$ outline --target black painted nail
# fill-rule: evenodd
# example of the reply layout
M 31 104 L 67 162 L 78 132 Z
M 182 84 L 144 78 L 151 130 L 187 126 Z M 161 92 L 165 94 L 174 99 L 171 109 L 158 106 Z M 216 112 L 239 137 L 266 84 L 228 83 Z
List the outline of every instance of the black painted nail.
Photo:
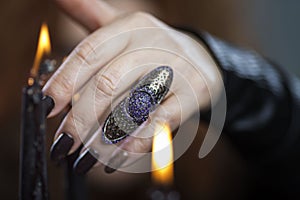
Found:
M 69 135 L 65 133 L 61 133 L 57 139 L 55 141 L 51 147 L 51 156 L 50 154 L 51 159 L 55 161 L 59 161 L 65 158 L 70 150 L 74 143 L 74 142 L 73 138 Z
M 73 168 L 76 174 L 82 175 L 85 174 L 97 163 L 98 155 L 96 151 L 92 149 L 88 149 L 84 151 L 75 162 Z
M 53 99 L 51 97 L 47 96 L 45 96 L 42 101 L 43 101 L 46 111 L 46 115 L 48 116 L 54 107 L 55 104 Z
M 123 152 L 120 152 L 115 155 L 108 161 L 107 166 L 105 166 L 104 171 L 109 174 L 113 173 L 114 172 L 121 167 L 121 166 L 128 158 L 128 153 L 125 151 L 121 151 Z

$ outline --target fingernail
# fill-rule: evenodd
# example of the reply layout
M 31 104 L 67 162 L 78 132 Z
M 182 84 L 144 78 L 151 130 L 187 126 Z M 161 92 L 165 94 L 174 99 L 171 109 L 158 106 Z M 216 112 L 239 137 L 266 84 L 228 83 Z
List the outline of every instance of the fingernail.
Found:
M 42 101 L 43 101 L 46 111 L 46 115 L 48 116 L 54 107 L 55 104 L 53 99 L 51 97 L 47 96 L 45 96 Z
M 59 161 L 65 158 L 70 150 L 74 143 L 74 142 L 73 138 L 69 135 L 65 133 L 61 133 L 57 139 L 55 141 L 51 147 L 51 156 L 50 154 L 51 159 L 55 161 Z
M 98 155 L 96 151 L 90 148 L 90 149 L 85 150 L 79 157 L 75 162 L 73 168 L 76 174 L 81 175 L 85 174 L 97 163 Z
M 114 172 L 121 167 L 124 162 L 128 159 L 128 153 L 125 151 L 123 151 L 118 153 L 109 160 L 105 168 L 104 169 L 105 172 L 109 174 L 113 173 Z

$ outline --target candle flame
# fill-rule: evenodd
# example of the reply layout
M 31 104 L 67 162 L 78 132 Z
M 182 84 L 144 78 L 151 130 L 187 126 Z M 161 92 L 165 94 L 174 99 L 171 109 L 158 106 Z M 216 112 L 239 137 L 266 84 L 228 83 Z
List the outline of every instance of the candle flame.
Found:
M 49 32 L 48 27 L 46 23 L 43 23 L 40 30 L 39 39 L 36 53 L 33 66 L 31 70 L 31 75 L 32 77 L 36 77 L 38 73 L 39 68 L 42 57 L 46 54 L 50 54 L 51 50 L 51 46 Z
M 173 181 L 173 153 L 172 136 L 170 128 L 167 124 L 161 124 L 156 127 L 156 128 L 152 146 L 152 178 L 155 183 L 163 185 L 171 185 Z
M 34 84 L 34 80 L 31 76 L 29 79 L 28 77 L 28 85 L 30 86 Z

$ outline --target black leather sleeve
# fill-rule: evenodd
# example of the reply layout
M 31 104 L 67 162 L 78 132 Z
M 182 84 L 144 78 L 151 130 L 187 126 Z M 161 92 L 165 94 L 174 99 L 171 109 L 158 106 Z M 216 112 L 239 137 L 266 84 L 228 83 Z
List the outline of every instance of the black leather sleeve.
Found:
M 214 57 L 222 72 L 224 81 L 227 100 L 227 112 L 224 130 L 244 156 L 248 159 L 258 159 L 263 161 L 275 159 L 280 159 L 295 151 L 299 153 L 300 137 L 300 81 L 294 76 L 286 72 L 258 54 L 254 51 L 238 48 L 206 33 L 198 34 L 198 36 L 205 44 Z
M 227 110 L 225 123 L 223 132 L 226 133 L 232 142 L 247 160 L 254 160 L 260 162 L 271 162 L 281 160 L 295 153 L 299 156 L 300 148 L 300 82 L 298 78 L 279 67 L 274 64 L 254 51 L 238 47 L 224 41 L 205 32 L 197 32 L 184 28 L 179 29 L 192 33 L 204 43 L 222 72 L 227 99 Z
M 184 28 L 179 29 L 185 31 L 192 33 L 204 43 L 222 72 L 227 100 L 227 110 L 225 123 L 223 133 L 227 135 L 233 144 L 247 162 L 252 170 L 251 174 L 253 180 L 252 189 L 249 199 L 257 198 L 258 193 L 261 198 L 272 199 L 300 199 L 300 193 L 299 189 L 300 181 L 300 80 L 294 75 L 289 73 L 254 51 L 238 47 L 215 37 L 205 32 L 197 32 Z M 202 118 L 209 120 L 209 113 Z

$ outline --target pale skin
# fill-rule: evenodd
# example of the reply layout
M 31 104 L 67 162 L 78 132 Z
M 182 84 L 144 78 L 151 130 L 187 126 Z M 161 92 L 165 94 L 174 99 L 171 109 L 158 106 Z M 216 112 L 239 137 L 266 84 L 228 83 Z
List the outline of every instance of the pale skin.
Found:
M 53 98 L 56 105 L 48 117 L 53 117 L 60 113 L 63 109 L 71 103 L 72 107 L 55 134 L 54 141 L 63 132 L 70 134 L 74 140 L 74 144 L 68 153 L 73 153 L 84 141 L 84 148 L 93 148 L 101 157 L 101 161 L 106 162 L 119 150 L 104 144 L 101 138 L 101 125 L 113 107 L 129 93 L 130 87 L 151 70 L 159 66 L 152 63 L 167 63 L 174 71 L 174 79 L 169 93 L 158 109 L 151 114 L 151 122 L 161 122 L 168 123 L 173 130 L 194 113 L 207 108 L 211 102 L 211 96 L 219 96 L 222 81 L 219 70 L 212 58 L 202 44 L 186 34 L 175 30 L 153 16 L 143 12 L 125 13 L 103 1 L 97 0 L 84 1 L 80 0 L 56 0 L 57 4 L 69 15 L 89 30 L 91 34 L 76 47 L 47 83 L 43 90 L 45 94 Z M 137 137 L 129 137 L 124 141 L 116 144 L 129 152 L 128 164 L 133 163 L 139 157 L 130 155 L 130 153 L 143 153 L 151 150 L 152 137 L 148 137 L 154 130 L 149 126 L 145 126 L 136 133 Z M 99 122 L 99 127 L 91 137 L 91 129 Z M 175 51 L 172 53 L 157 49 L 165 49 Z M 135 51 L 134 50 L 147 47 L 147 50 Z M 99 161 L 95 166 L 103 165 Z M 111 36 L 117 36 L 111 40 Z

